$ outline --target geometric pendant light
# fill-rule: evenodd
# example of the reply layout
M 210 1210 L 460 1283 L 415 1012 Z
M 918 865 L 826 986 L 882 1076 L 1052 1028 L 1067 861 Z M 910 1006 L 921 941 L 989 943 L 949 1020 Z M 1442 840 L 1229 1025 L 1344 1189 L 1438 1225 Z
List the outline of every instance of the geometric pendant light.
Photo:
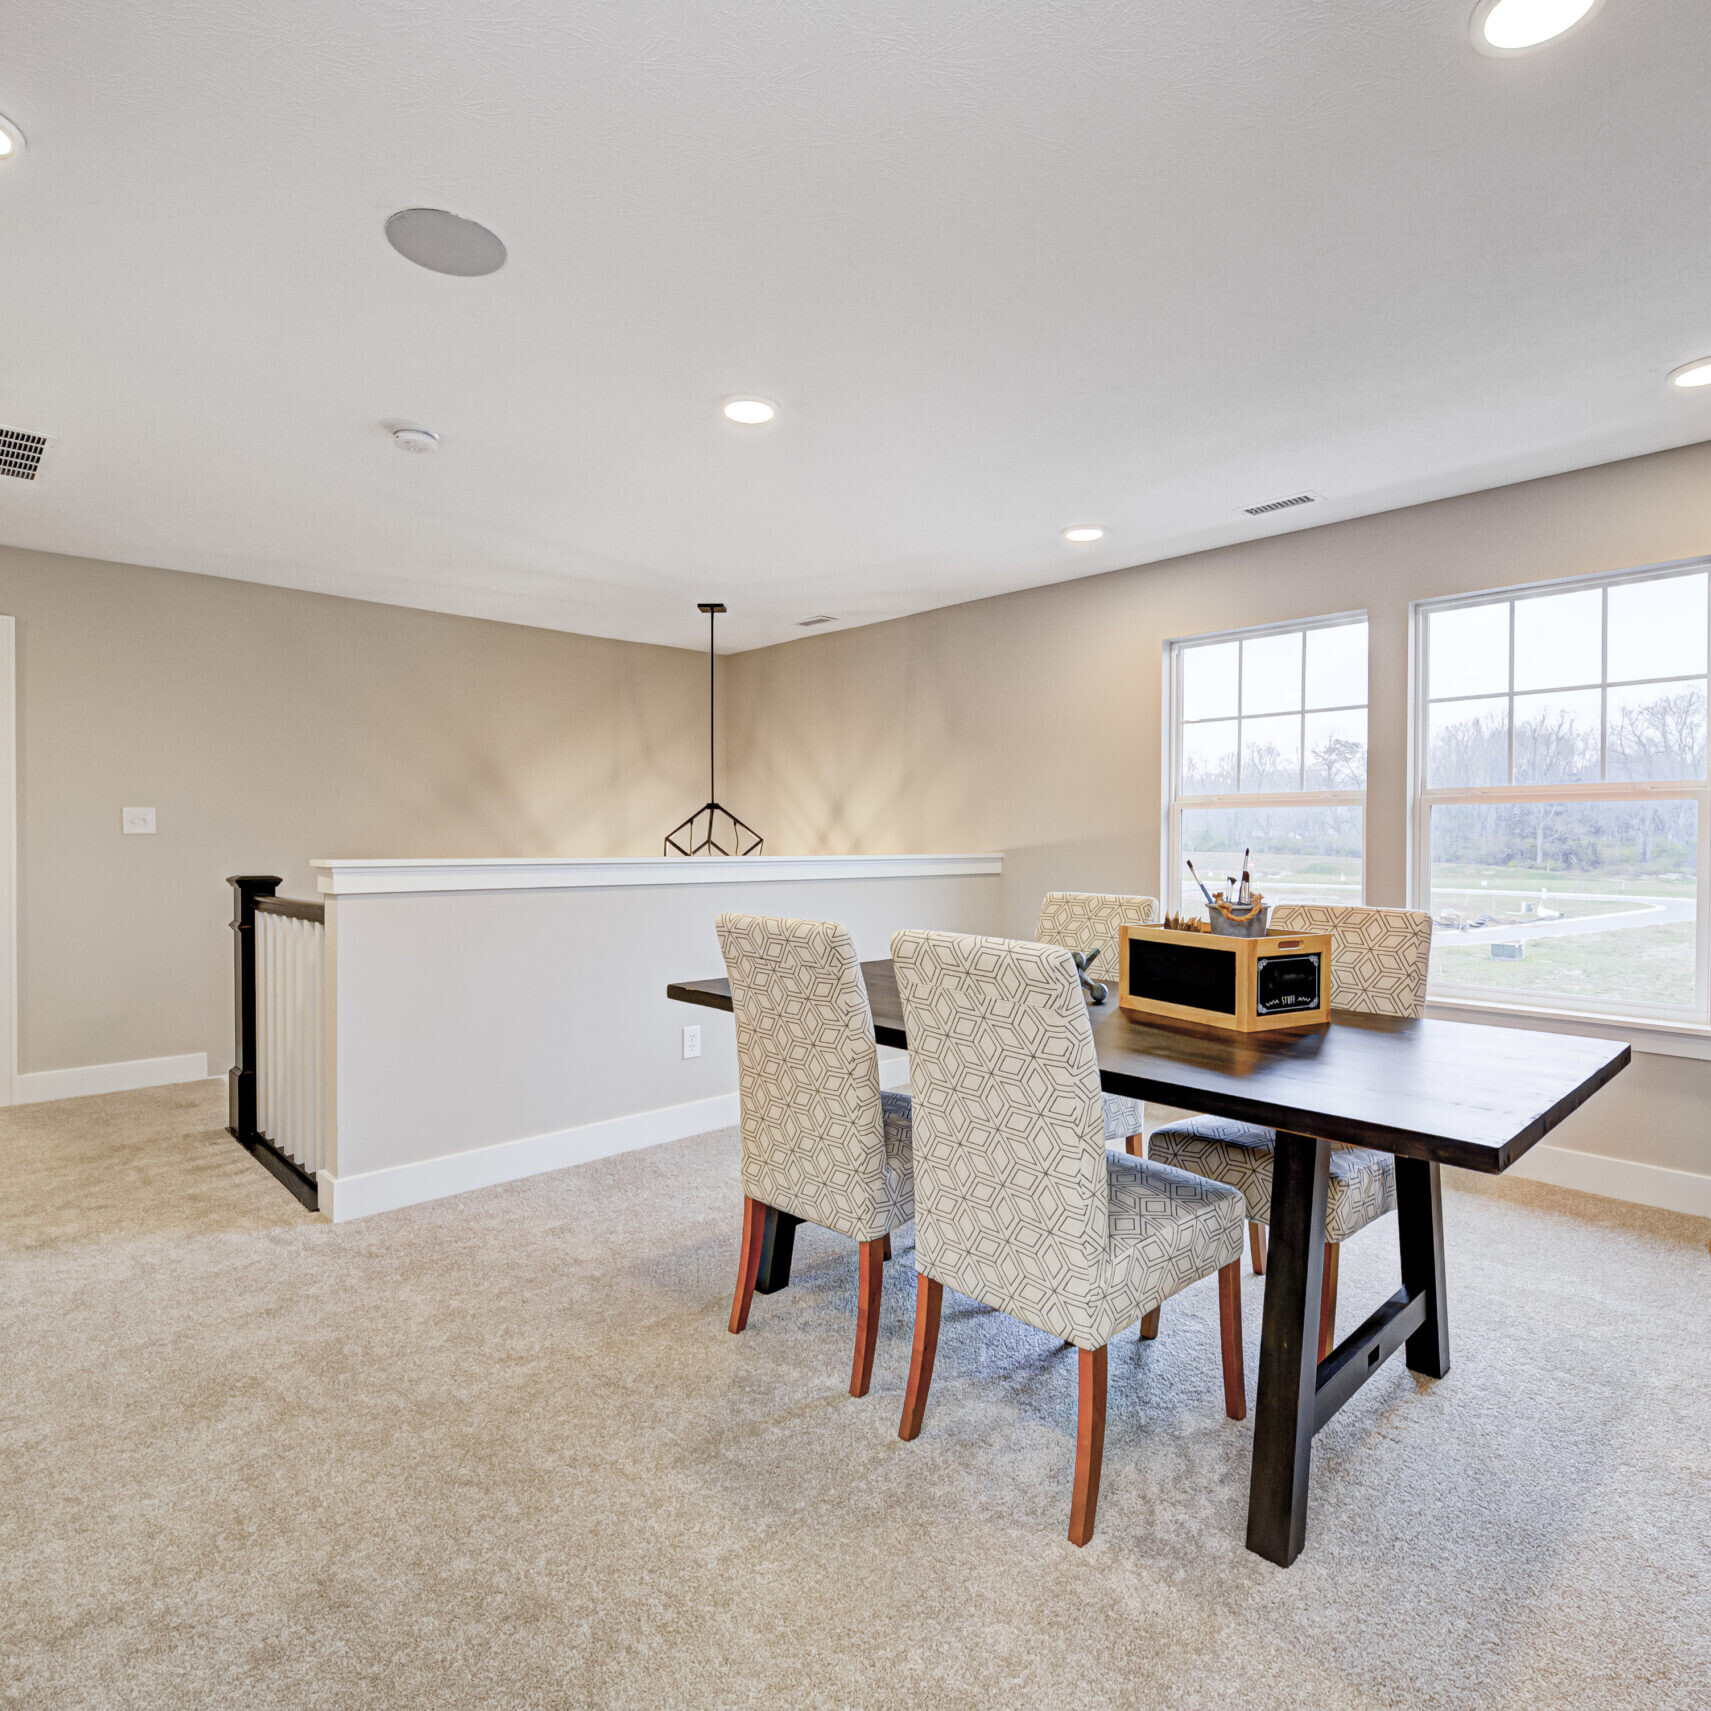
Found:
M 727 611 L 723 603 L 698 603 L 698 609 L 709 615 L 709 801 L 670 832 L 665 838 L 663 854 L 690 857 L 705 855 L 730 856 L 758 855 L 763 852 L 763 838 L 715 799 L 715 698 L 716 653 L 714 647 L 714 628 L 717 616 Z

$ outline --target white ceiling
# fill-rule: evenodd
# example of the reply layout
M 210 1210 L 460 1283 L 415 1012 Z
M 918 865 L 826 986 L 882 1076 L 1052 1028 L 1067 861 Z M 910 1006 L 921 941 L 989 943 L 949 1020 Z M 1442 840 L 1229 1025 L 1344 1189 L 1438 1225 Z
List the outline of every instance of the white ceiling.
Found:
M 1711 7 L 1700 0 L 1611 0 L 1587 28 L 1550 50 L 1508 61 L 1471 51 L 1467 0 L 845 0 L 163 1 L 9 0 L 0 106 L 30 137 L 27 157 L 0 170 L 0 422 L 60 436 L 36 485 L 0 480 L 0 541 L 608 635 L 697 646 L 697 598 L 729 603 L 722 643 L 735 650 L 789 637 L 815 612 L 857 623 L 1711 437 L 1711 397 L 1666 386 L 1671 367 L 1711 351 Z M 511 259 L 490 278 L 443 278 L 405 263 L 383 240 L 385 217 L 412 204 L 445 207 L 496 229 Z M 725 426 L 717 401 L 753 389 L 783 404 L 770 429 Z M 1330 503 L 1256 523 L 1237 508 L 1307 488 Z M 413 421 L 443 435 L 436 457 L 400 454 L 382 424 Z M 1096 548 L 1066 548 L 1058 529 L 1091 519 L 1110 531 Z

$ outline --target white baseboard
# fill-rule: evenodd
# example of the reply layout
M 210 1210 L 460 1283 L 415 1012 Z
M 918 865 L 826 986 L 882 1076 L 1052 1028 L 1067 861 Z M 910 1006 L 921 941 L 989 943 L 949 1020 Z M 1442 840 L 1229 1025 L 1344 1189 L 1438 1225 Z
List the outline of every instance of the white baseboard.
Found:
M 660 1108 L 403 1165 L 342 1177 L 326 1171 L 318 1172 L 319 1209 L 335 1223 L 413 1205 L 727 1127 L 738 1121 L 738 1098 L 734 1092 L 670 1107 Z
M 390 1168 L 341 1177 L 326 1171 L 318 1173 L 319 1209 L 335 1223 L 405 1207 L 731 1126 L 739 1120 L 739 1097 L 733 1092 L 675 1106 L 661 1108 Z M 881 1088 L 907 1088 L 909 1059 L 903 1055 L 880 1061 Z
M 1542 1144 L 1529 1150 L 1512 1168 L 1513 1174 L 1559 1186 L 1668 1210 L 1711 1218 L 1711 1176 Z
M 893 1058 L 882 1058 L 879 1063 L 879 1074 L 881 1087 L 885 1090 L 907 1090 L 909 1086 L 909 1057 L 901 1053 Z
M 208 1079 L 207 1053 L 195 1053 L 20 1074 L 14 1078 L 13 1103 L 26 1104 Z

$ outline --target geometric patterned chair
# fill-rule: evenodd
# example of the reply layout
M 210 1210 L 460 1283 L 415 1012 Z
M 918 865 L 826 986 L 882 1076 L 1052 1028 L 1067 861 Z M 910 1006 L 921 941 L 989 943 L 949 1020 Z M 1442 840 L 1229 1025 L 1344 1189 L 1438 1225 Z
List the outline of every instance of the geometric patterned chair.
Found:
M 739 1073 L 741 1180 L 745 1200 L 739 1272 L 730 1323 L 733 1334 L 745 1329 L 756 1283 L 768 1208 L 850 1236 L 859 1244 L 858 1313 L 850 1394 L 866 1395 L 872 1374 L 889 1234 L 913 1218 L 910 1095 L 881 1091 L 873 1021 L 861 968 L 848 930 L 834 923 L 726 914 L 715 923 L 732 993 Z
M 1077 1348 L 1079 1375 L 1077 1458 L 1069 1537 L 1078 1546 L 1091 1537 L 1098 1495 L 1109 1341 L 1174 1293 L 1215 1272 L 1219 1274 L 1226 1412 L 1235 1420 L 1245 1417 L 1238 1283 L 1245 1206 L 1238 1191 L 1107 1147 L 1092 1028 L 1072 958 L 1065 947 L 959 934 L 904 931 L 891 940 L 910 1049 L 914 1136 L 917 1299 L 911 1376 L 899 1431 L 906 1441 L 919 1434 L 936 1352 L 942 1293 L 947 1286 Z
M 1047 894 L 1043 900 L 1035 940 L 1085 953 L 1098 948 L 1098 960 L 1089 972 L 1092 979 L 1105 982 L 1115 994 L 1118 980 L 1118 943 L 1120 926 L 1146 926 L 1157 919 L 1158 902 L 1149 896 L 1060 892 Z M 1106 1139 L 1123 1145 L 1131 1155 L 1140 1151 L 1144 1124 L 1144 1102 L 1108 1092 L 1103 1096 Z
M 1411 1018 L 1424 1014 L 1432 923 L 1425 911 L 1285 903 L 1271 910 L 1271 933 L 1329 933 L 1332 938 L 1331 1008 Z M 1269 1226 L 1275 1132 L 1268 1128 L 1203 1115 L 1155 1129 L 1149 1147 L 1153 1158 L 1240 1189 L 1246 1199 L 1256 1273 L 1264 1270 L 1265 1237 L 1260 1226 Z M 1394 1158 L 1388 1153 L 1335 1143 L 1331 1152 L 1322 1287 L 1319 1358 L 1324 1360 L 1333 1345 L 1340 1243 L 1396 1206 Z

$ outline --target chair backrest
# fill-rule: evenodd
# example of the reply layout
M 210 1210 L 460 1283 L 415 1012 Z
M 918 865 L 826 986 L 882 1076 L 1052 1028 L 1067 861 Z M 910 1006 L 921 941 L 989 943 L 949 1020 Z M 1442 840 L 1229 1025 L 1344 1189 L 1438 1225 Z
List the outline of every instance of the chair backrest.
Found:
M 937 1281 L 1043 1329 L 1066 1336 L 1063 1302 L 1091 1300 L 1105 1287 L 1109 1213 L 1106 1148 L 1098 1066 L 1088 1014 L 1072 959 L 1064 947 L 967 935 L 905 930 L 891 940 L 911 1057 L 917 1268 Z
M 1097 946 L 1101 954 L 1089 971 L 1089 978 L 1105 982 L 1115 991 L 1118 978 L 1118 940 L 1120 926 L 1142 926 L 1158 919 L 1158 900 L 1144 896 L 1058 892 L 1044 896 L 1035 937 L 1038 942 L 1085 953 Z
M 1432 931 L 1431 916 L 1424 911 L 1343 905 L 1279 904 L 1270 911 L 1269 926 L 1273 933 L 1329 933 L 1332 937 L 1332 1008 L 1413 1018 L 1424 1015 Z
M 883 1115 L 874 1030 L 866 988 L 851 935 L 834 923 L 724 913 L 715 924 L 732 990 L 737 1042 L 743 1189 L 747 1196 L 863 1241 L 887 1230 Z

